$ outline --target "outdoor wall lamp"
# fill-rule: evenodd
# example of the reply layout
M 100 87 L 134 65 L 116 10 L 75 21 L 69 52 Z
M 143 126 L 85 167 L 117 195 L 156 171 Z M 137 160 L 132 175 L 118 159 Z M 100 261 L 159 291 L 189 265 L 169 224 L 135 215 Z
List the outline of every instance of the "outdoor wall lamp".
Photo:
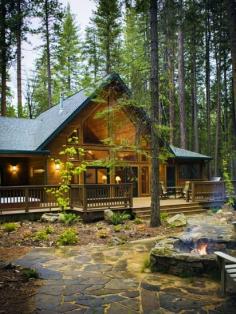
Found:
M 60 164 L 56 163 L 55 166 L 55 170 L 58 171 L 60 170 Z
M 17 174 L 16 173 L 18 169 L 17 170 L 17 165 L 11 165 L 11 171 L 13 174 Z
M 104 184 L 107 183 L 107 177 L 108 176 L 104 175 L 102 176 L 102 180 Z
M 118 185 L 121 181 L 121 180 L 120 176 L 116 176 L 115 179 L 115 180 Z

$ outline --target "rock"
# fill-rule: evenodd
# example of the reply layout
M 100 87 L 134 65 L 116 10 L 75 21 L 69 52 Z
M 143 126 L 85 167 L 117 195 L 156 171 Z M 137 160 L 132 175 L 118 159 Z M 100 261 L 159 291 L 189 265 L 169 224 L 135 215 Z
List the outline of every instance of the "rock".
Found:
M 60 218 L 60 214 L 58 213 L 46 213 L 41 216 L 41 221 L 44 222 L 48 222 L 52 223 L 59 222 Z
M 108 222 L 111 222 L 111 218 L 113 215 L 113 214 L 112 210 L 108 209 L 104 210 L 104 220 Z
M 178 214 L 174 215 L 174 216 L 167 219 L 167 223 L 172 226 L 174 227 L 185 226 L 187 223 L 187 219 L 185 215 L 183 214 Z
M 112 237 L 111 241 L 111 245 L 121 245 L 125 243 L 125 241 L 117 237 Z

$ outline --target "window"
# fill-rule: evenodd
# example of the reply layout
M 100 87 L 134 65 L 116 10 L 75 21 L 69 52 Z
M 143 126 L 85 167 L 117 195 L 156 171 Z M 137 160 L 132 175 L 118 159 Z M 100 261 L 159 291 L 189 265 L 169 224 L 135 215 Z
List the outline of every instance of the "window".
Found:
M 137 160 L 137 156 L 136 153 L 132 152 L 117 152 L 117 157 L 119 160 L 128 161 L 135 161 Z
M 84 159 L 87 160 L 91 160 L 89 161 L 96 160 L 105 160 L 109 158 L 109 154 L 108 151 L 102 150 L 86 150 L 85 152 Z
M 107 105 L 102 105 L 104 106 L 101 106 L 84 121 L 83 128 L 83 142 L 89 144 L 103 144 L 103 141 L 108 138 L 108 120 L 107 118 L 102 116 L 98 117 L 98 113 L 102 113 L 107 107 Z
M 84 180 L 85 184 L 105 184 L 109 183 L 109 170 L 106 168 L 96 168 L 90 167 L 92 168 L 87 168 L 87 169 L 84 175 Z
M 200 165 L 198 164 L 181 164 L 179 170 L 179 178 L 182 179 L 190 179 L 188 180 L 195 179 L 199 179 L 201 178 L 200 169 Z
M 67 140 L 69 144 L 78 144 L 79 136 L 79 131 L 80 130 L 76 129 L 69 135 L 71 136 L 68 136 Z

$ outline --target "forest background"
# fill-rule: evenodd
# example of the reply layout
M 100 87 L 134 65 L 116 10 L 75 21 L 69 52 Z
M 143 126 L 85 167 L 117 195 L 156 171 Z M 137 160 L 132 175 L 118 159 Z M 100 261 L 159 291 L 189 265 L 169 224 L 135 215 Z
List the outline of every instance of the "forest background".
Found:
M 58 103 L 61 92 L 67 97 L 79 90 L 93 85 L 97 80 L 112 72 L 118 72 L 132 92 L 132 101 L 149 111 L 151 102 L 150 93 L 150 28 L 149 1 L 97 0 L 93 14 L 83 36 L 79 32 L 79 23 L 72 14 L 69 6 L 65 7 L 59 0 L 0 0 L 0 71 L 1 115 L 22 118 L 33 118 L 48 108 Z M 167 139 L 170 144 L 212 156 L 214 160 L 211 164 L 210 175 L 222 175 L 222 161 L 228 155 L 230 168 L 233 176 L 236 145 L 235 137 L 236 126 L 236 0 L 159 0 L 157 16 L 158 24 L 158 59 L 159 123 L 167 127 L 168 131 Z M 32 72 L 26 82 L 22 83 L 22 43 L 40 34 L 42 43 L 37 49 L 39 53 Z M 12 93 L 9 74 L 12 64 L 16 64 L 17 88 L 17 107 L 12 106 Z M 38 20 L 37 27 L 33 27 L 33 19 Z

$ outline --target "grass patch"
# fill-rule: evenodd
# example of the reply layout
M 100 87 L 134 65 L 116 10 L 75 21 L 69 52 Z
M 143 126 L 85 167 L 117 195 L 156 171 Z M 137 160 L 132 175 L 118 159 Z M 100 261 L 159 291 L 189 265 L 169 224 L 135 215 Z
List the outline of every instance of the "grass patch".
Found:
M 3 225 L 3 229 L 4 231 L 9 233 L 15 231 L 19 228 L 19 224 L 15 223 L 8 222 L 10 223 L 4 223 Z
M 70 245 L 75 244 L 79 241 L 76 231 L 72 229 L 68 229 L 64 231 L 59 237 L 57 241 L 57 244 L 62 245 Z

